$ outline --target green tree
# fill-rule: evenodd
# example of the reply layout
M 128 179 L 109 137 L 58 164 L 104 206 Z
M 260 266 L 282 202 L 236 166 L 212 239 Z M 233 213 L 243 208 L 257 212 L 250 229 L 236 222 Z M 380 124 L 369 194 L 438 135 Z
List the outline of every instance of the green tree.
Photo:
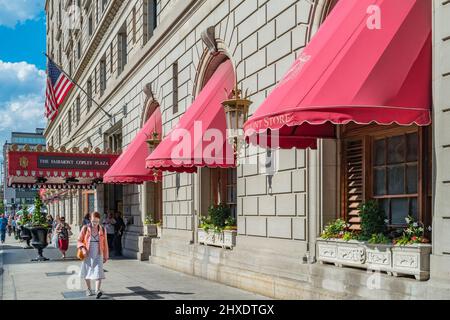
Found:
M 36 195 L 34 205 L 35 206 L 34 211 L 32 217 L 32 225 L 35 226 L 46 226 L 47 224 L 46 218 L 41 209 L 42 209 L 42 201 L 39 195 Z

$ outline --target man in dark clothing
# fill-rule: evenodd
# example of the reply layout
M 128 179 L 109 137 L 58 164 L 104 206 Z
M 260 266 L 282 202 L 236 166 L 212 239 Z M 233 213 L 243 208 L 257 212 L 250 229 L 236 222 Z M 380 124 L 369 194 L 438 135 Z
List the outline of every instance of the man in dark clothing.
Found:
M 114 246 L 115 255 L 118 256 L 122 256 L 122 236 L 125 229 L 125 225 L 124 221 L 120 212 L 116 212 L 115 215 L 115 220 L 116 222 L 114 226 L 115 230 L 114 243 L 113 248 Z

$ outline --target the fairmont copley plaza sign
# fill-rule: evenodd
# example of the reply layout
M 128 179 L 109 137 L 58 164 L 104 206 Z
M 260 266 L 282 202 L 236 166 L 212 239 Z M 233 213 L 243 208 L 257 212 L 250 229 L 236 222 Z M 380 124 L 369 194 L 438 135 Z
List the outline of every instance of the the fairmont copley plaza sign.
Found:
M 55 169 L 83 169 L 87 170 L 92 169 L 100 170 L 104 169 L 105 170 L 109 169 L 110 165 L 110 159 L 106 158 L 79 157 L 54 156 L 38 156 L 38 168 Z

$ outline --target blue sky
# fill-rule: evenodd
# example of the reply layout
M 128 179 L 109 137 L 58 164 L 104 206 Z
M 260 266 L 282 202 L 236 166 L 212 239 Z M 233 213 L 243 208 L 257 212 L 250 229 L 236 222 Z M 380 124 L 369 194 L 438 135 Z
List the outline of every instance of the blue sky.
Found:
M 12 131 L 34 131 L 36 127 L 45 127 L 46 121 L 44 117 L 45 87 L 46 78 L 45 71 L 46 60 L 43 53 L 46 47 L 46 32 L 44 8 L 45 0 L 0 0 L 0 38 L 1 42 L 0 51 L 0 141 L 1 145 L 9 139 Z M 1 153 L 0 161 L 3 161 Z

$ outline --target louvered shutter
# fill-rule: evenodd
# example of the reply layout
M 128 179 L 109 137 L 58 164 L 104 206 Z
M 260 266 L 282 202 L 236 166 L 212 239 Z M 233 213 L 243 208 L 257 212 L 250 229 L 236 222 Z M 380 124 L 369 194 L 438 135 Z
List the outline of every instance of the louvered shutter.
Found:
M 360 230 L 360 226 L 361 220 L 359 214 L 360 212 L 359 207 L 364 198 L 364 143 L 363 139 L 352 139 L 344 142 L 344 159 L 345 203 L 345 214 L 350 225 L 350 229 L 356 231 Z

